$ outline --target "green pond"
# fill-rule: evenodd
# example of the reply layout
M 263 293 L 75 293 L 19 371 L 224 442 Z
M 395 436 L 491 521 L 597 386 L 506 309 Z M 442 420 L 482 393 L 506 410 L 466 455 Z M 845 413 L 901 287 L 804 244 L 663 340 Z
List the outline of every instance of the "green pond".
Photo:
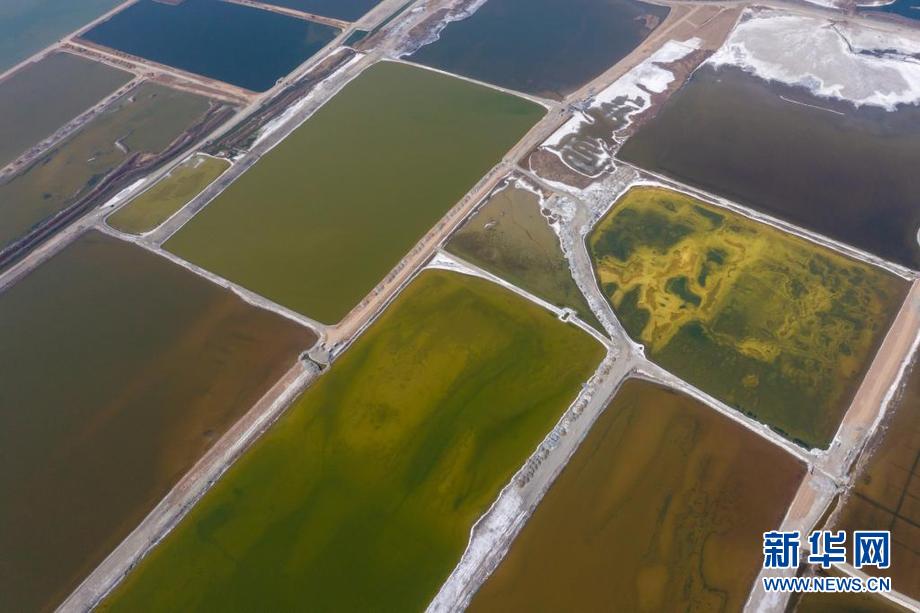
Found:
M 603 348 L 587 335 L 518 296 L 484 280 L 444 271 L 426 271 L 403 291 L 393 304 L 231 469 L 100 608 L 105 611 L 420 611 L 425 607 L 465 550 L 471 527 L 562 414 L 603 357 Z
M 0 492 L 0 611 L 53 610 L 145 516 L 216 439 L 254 404 L 317 338 L 311 331 L 273 314 L 248 305 L 233 294 L 145 250 L 95 232 L 82 237 L 0 295 L 0 370 L 4 384 L 0 386 Z
M 461 229 L 449 241 L 446 248 L 471 263 L 481 267 L 555 305 L 574 309 L 580 318 L 600 331 L 604 331 L 571 275 L 568 262 L 560 246 L 559 240 L 540 210 L 540 198 L 533 192 L 515 187 L 506 187 L 493 195 Z
M 3 120 L 0 124 L 0 167 L 4 166 L 92 106 L 131 80 L 132 74 L 66 53 L 55 53 L 36 63 L 25 66 L 0 84 L 0 116 Z
M 207 99 L 152 83 L 144 83 L 121 98 L 70 137 L 47 152 L 28 168 L 5 182 L 0 182 L 0 249 L 24 236 L 34 227 L 85 196 L 95 185 L 135 153 L 159 153 L 204 115 L 210 106 Z
M 411 248 L 544 114 L 544 108 L 516 97 L 417 67 L 387 62 L 370 67 L 262 159 L 165 243 L 165 249 L 275 301 L 327 324 L 338 322 L 387 274 Z
M 230 164 L 227 160 L 203 155 L 195 155 L 186 160 L 129 203 L 108 217 L 106 223 L 123 232 L 134 234 L 142 234 L 156 228 L 190 201 L 229 168 Z

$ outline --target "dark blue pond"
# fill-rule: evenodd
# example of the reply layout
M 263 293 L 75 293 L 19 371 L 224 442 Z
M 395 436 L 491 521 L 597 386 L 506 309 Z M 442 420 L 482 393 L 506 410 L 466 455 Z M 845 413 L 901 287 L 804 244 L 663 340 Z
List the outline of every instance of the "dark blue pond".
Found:
M 331 41 L 339 32 L 334 28 L 262 10 L 216 0 L 186 0 L 176 6 L 148 0 L 141 0 L 83 35 L 86 40 L 134 55 L 255 91 L 264 91 Z
M 355 21 L 379 4 L 383 0 L 261 0 L 265 3 L 294 9 L 309 13 L 347 21 Z
M 873 12 L 878 11 L 892 13 L 913 19 L 920 19 L 920 0 L 898 0 L 891 4 L 879 7 L 869 8 L 862 9 Z
M 469 18 L 449 24 L 441 33 L 438 41 L 419 49 L 409 60 L 519 91 L 557 98 L 561 98 L 602 73 L 633 50 L 669 12 L 668 8 L 630 0 L 489 0 Z

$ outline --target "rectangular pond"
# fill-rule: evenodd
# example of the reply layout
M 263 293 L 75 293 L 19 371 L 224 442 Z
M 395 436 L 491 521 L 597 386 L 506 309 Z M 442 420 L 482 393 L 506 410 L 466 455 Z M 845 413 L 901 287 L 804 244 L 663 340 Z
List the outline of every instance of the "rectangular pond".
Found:
M 664 105 L 659 114 L 623 145 L 618 157 L 644 168 L 659 172 L 915 269 L 920 268 L 920 207 L 916 204 L 920 187 L 920 106 L 900 106 L 895 112 L 869 106 L 858 109 L 851 104 L 819 98 L 802 89 L 770 83 L 732 67 L 717 69 L 707 66 L 697 71 L 689 82 Z
M 83 38 L 91 42 L 257 92 L 265 91 L 329 43 L 340 31 L 329 26 L 221 0 L 185 0 L 177 4 L 147 0 L 140 0 L 84 34 Z
M 805 472 L 805 466 L 784 450 L 692 398 L 641 380 L 627 380 L 604 411 L 518 535 L 500 565 L 473 598 L 469 612 L 548 611 L 741 611 L 762 564 L 762 532 L 778 528 Z
M 224 159 L 198 154 L 187 159 L 158 181 L 151 187 L 107 218 L 106 223 L 123 232 L 134 234 L 142 234 L 155 229 L 223 174 L 230 167 L 230 162 Z
M 382 315 L 235 465 L 103 603 L 102 611 L 252 610 L 277 611 L 311 610 L 322 611 L 422 611 L 464 552 L 472 526 L 563 413 L 603 357 L 603 347 L 574 326 L 560 322 L 550 313 L 491 282 L 446 271 L 426 271 L 413 281 Z
M 447 250 L 480 267 L 557 306 L 574 309 L 583 321 L 603 331 L 572 276 L 567 259 L 562 251 L 559 240 L 542 211 L 540 197 L 532 191 L 512 185 L 507 186 L 493 194 L 489 199 L 451 239 L 447 245 Z
M 50 136 L 67 123 L 130 81 L 132 74 L 66 53 L 54 53 L 35 63 L 28 64 L 0 83 L 0 167 L 4 166 L 44 139 Z
M 54 147 L 23 171 L 4 182 L 0 181 L 0 249 L 16 241 L 37 225 L 63 210 L 86 195 L 106 176 L 138 153 L 159 154 L 195 123 L 203 118 L 210 106 L 208 99 L 149 83 L 145 83 L 126 94 L 74 134 Z
M 52 611 L 129 533 L 212 444 L 272 386 L 317 339 L 311 331 L 271 313 L 248 305 L 235 295 L 147 251 L 99 233 L 88 233 L 0 295 L 0 370 L 4 383 L 0 388 L 0 491 L 0 611 Z
M 522 99 L 421 68 L 388 62 L 374 65 L 354 80 L 165 243 L 168 250 L 270 299 L 323 322 L 336 323 L 366 296 L 416 243 L 542 116 L 546 109 Z
M 630 336 L 644 345 L 647 356 L 709 394 L 765 423 L 806 447 L 827 447 L 905 297 L 908 284 L 904 279 L 732 212 L 665 188 L 634 187 L 619 199 L 587 238 L 600 286 Z
M 469 17 L 448 24 L 435 42 L 422 47 L 408 58 L 413 61 L 515 90 L 553 98 L 562 98 L 607 70 L 637 47 L 668 14 L 669 8 L 630 0 L 488 0 Z
M 89 23 L 125 1 L 123 0 L 4 0 L 0 5 L 0 74 L 67 35 Z

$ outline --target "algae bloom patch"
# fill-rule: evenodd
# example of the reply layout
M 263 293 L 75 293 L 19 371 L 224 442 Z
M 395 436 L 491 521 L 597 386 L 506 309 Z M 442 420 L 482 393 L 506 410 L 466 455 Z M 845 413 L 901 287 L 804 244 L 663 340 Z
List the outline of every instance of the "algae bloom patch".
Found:
M 603 357 L 603 347 L 576 327 L 560 322 L 550 313 L 491 282 L 444 271 L 427 271 L 415 280 L 382 315 L 230 470 L 101 607 L 105 611 L 300 611 L 422 611 L 464 552 L 472 526 L 563 413 Z
M 907 285 L 903 279 L 781 231 L 679 193 L 659 188 L 633 188 L 622 197 L 594 230 L 588 240 L 600 285 L 630 336 L 645 346 L 649 357 L 701 389 L 809 447 L 827 447 L 874 354 L 905 296 Z

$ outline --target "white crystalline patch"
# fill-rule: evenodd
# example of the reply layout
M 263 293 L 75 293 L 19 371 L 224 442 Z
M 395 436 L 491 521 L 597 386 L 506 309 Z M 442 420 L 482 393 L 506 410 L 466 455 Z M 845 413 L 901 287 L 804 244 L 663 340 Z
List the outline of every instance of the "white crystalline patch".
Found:
M 851 47 L 856 51 L 861 53 L 868 52 L 886 52 L 891 55 L 900 57 L 906 61 L 920 62 L 918 58 L 908 58 L 908 56 L 920 56 L 920 40 L 910 38 L 886 31 L 882 31 L 860 27 L 846 23 L 840 24 L 836 27 L 848 41 Z
M 848 100 L 857 106 L 872 105 L 894 110 L 899 104 L 920 103 L 920 61 L 909 57 L 917 43 L 862 28 L 838 26 L 826 20 L 767 11 L 748 13 L 723 46 L 707 62 L 715 67 L 732 65 L 765 79 L 808 88 L 816 96 Z M 874 56 L 867 52 L 884 50 L 896 51 Z M 909 48 L 900 53 L 891 45 L 903 45 Z
M 700 47 L 702 41 L 696 37 L 682 42 L 668 41 L 652 55 L 595 96 L 591 102 L 588 110 L 602 110 L 609 105 L 619 108 L 615 102 L 619 100 L 628 100 L 631 109 L 627 114 L 626 121 L 651 107 L 651 95 L 664 92 L 675 79 L 674 73 L 661 66 L 671 64 L 682 59 Z M 593 121 L 588 114 L 577 113 L 545 140 L 541 147 L 560 158 L 561 162 L 576 172 L 590 178 L 596 178 L 603 174 L 611 159 L 611 148 L 608 142 L 598 141 L 591 144 L 579 138 L 578 133 Z M 579 141 L 581 146 L 592 150 L 594 169 L 576 168 L 566 158 L 565 150 L 574 146 L 572 141 Z M 611 134 L 610 139 L 616 140 L 615 134 Z

